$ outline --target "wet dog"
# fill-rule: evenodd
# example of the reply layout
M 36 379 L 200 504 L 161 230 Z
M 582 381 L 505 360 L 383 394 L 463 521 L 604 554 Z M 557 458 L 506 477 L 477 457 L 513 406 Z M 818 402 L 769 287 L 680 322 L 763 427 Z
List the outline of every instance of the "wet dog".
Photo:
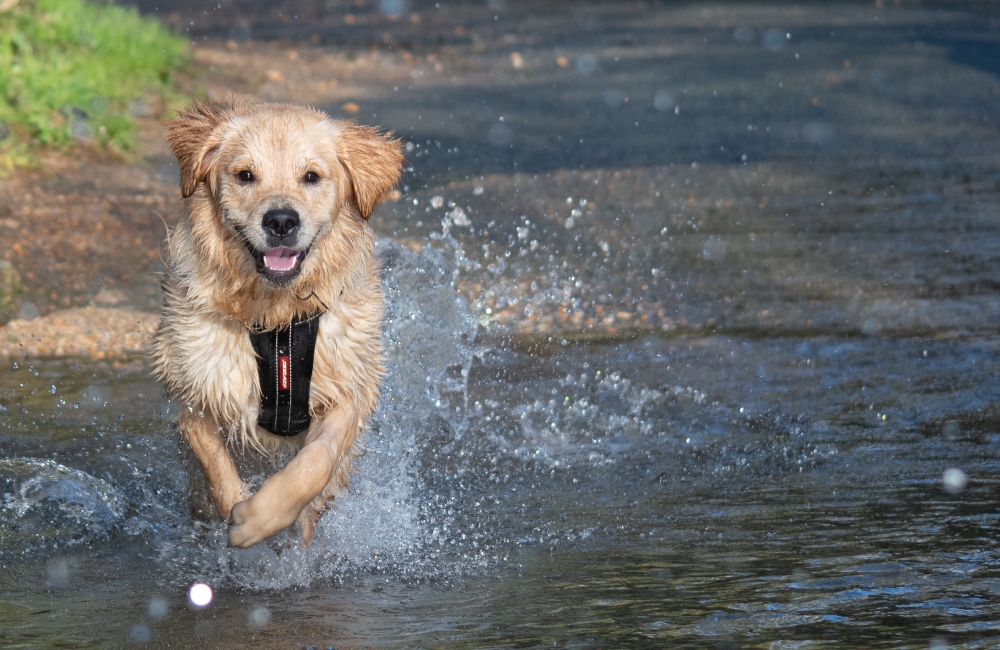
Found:
M 311 542 L 318 519 L 348 482 L 358 435 L 377 405 L 382 368 L 381 326 L 382 298 L 372 230 L 367 221 L 378 201 L 397 181 L 403 163 L 399 143 L 374 129 L 334 119 L 319 111 L 299 106 L 233 102 L 193 106 L 169 124 L 168 141 L 179 163 L 181 192 L 187 200 L 188 215 L 169 234 L 167 267 L 163 281 L 164 307 L 153 345 L 153 367 L 173 400 L 184 405 L 178 426 L 204 471 L 207 493 L 219 517 L 228 523 L 228 544 L 246 549 L 297 522 L 304 546 Z M 295 456 L 253 494 L 240 476 L 232 451 L 240 450 L 272 455 L 290 447 Z

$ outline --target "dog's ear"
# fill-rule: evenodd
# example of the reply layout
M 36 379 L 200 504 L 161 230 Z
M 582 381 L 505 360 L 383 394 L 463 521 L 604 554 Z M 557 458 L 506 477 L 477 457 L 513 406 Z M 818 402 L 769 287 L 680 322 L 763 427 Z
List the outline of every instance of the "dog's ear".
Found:
M 180 183 L 182 195 L 185 199 L 192 195 L 200 182 L 207 180 L 222 141 L 222 137 L 228 123 L 236 113 L 236 106 L 231 102 L 212 104 L 194 104 L 168 123 L 167 141 L 177 159 L 180 170 Z
M 342 125 L 338 132 L 337 141 L 337 151 L 340 160 L 348 172 L 350 188 L 359 213 L 364 219 L 368 219 L 377 204 L 386 192 L 396 184 L 401 171 L 403 159 L 400 142 L 389 135 L 380 133 L 373 128 L 348 122 Z

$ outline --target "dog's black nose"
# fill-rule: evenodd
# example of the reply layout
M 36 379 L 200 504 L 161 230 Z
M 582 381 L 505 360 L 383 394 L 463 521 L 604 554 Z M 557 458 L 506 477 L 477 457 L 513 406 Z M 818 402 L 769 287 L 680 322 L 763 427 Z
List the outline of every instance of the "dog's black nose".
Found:
M 299 225 L 300 221 L 297 211 L 290 209 L 275 209 L 265 213 L 262 220 L 262 228 L 269 234 L 279 238 L 286 238 L 295 232 Z

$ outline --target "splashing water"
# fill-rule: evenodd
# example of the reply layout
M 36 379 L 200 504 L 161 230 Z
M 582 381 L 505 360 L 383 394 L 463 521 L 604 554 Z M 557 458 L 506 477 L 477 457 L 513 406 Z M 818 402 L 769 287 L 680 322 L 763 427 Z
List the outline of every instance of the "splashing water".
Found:
M 3 518 L 0 524 L 7 551 L 12 546 L 42 548 L 48 543 L 70 546 L 107 538 L 125 521 L 126 502 L 111 485 L 82 471 L 72 469 L 50 460 L 13 458 L 0 460 L 0 475 L 3 493 Z M 15 545 L 10 544 L 11 537 L 20 541 Z
M 306 550 L 298 547 L 292 531 L 279 534 L 273 544 L 262 544 L 245 551 L 225 549 L 225 531 L 221 525 L 213 527 L 206 542 L 192 551 L 185 546 L 166 546 L 167 562 L 179 564 L 181 573 L 217 584 L 229 582 L 248 588 L 278 589 L 356 573 L 373 571 L 420 579 L 444 575 L 454 576 L 472 569 L 474 564 L 460 560 L 442 563 L 434 531 L 449 524 L 446 504 L 425 498 L 425 487 L 414 465 L 429 432 L 447 439 L 460 438 L 466 427 L 467 378 L 473 352 L 474 321 L 454 293 L 456 252 L 446 240 L 442 248 L 426 247 L 418 254 L 386 238 L 377 241 L 377 254 L 383 267 L 383 291 L 386 297 L 384 336 L 388 372 L 383 385 L 381 403 L 363 439 L 365 453 L 357 462 L 349 491 L 337 499 L 333 509 L 321 519 L 314 542 Z

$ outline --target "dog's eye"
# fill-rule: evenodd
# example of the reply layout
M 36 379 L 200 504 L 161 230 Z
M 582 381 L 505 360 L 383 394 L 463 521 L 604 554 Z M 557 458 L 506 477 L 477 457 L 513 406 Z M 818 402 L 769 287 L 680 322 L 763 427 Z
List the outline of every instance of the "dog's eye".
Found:
M 244 170 L 237 173 L 237 178 L 243 183 L 249 183 L 253 182 L 254 178 L 253 173 L 248 170 Z
M 317 183 L 320 179 L 319 175 L 314 172 L 310 171 L 305 174 L 303 178 L 304 182 L 311 184 Z

